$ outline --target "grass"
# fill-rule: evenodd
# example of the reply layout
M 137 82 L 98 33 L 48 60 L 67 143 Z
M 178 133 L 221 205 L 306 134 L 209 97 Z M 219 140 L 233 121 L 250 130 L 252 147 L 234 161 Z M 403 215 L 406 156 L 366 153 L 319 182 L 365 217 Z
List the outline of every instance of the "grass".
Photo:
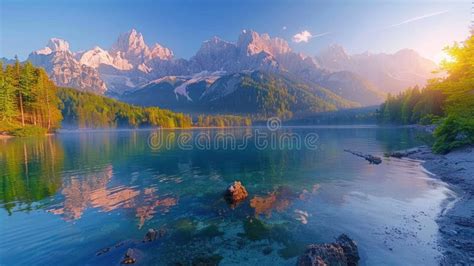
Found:
M 4 122 L 0 123 L 0 134 L 13 136 L 20 137 L 39 136 L 43 136 L 47 134 L 47 129 L 40 127 L 31 125 L 27 125 L 23 127 L 22 128 L 21 124 L 8 122 Z

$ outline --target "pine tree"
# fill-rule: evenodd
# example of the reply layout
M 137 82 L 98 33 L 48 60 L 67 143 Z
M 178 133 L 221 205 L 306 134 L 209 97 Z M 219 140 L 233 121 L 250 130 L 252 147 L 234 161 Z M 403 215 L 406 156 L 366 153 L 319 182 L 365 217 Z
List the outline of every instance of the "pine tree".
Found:
M 21 108 L 22 112 L 22 124 L 25 120 L 25 114 L 30 114 L 28 115 L 33 116 L 34 110 L 37 100 L 34 93 L 34 86 L 38 83 L 36 70 L 30 62 L 26 62 L 20 69 L 19 83 L 20 96 L 22 99 L 22 104 Z
M 14 67 L 8 64 L 4 72 L 2 66 L 3 80 L 3 85 L 0 93 L 1 95 L 1 102 L 2 116 L 2 120 L 9 121 L 11 122 L 17 115 L 17 104 L 16 89 L 14 86 Z
M 15 56 L 14 70 L 13 81 L 13 85 L 15 89 L 18 96 L 18 104 L 20 111 L 21 117 L 21 121 L 23 128 L 25 125 L 24 109 L 23 98 L 23 93 L 21 89 L 20 84 L 21 67 L 17 56 Z
M 3 66 L 0 61 L 0 121 L 6 121 L 11 122 L 14 117 L 15 117 L 16 113 L 16 101 L 14 92 L 14 88 L 12 86 L 12 77 L 4 70 Z

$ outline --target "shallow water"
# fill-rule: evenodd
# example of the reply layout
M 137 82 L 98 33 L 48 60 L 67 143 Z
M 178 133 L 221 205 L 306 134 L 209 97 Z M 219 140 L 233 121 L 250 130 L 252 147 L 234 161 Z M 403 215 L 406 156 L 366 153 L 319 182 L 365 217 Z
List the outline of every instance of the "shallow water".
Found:
M 165 264 L 218 261 L 223 265 L 235 264 L 294 265 L 305 244 L 329 242 L 343 232 L 358 242 L 362 265 L 434 265 L 441 256 L 437 246 L 438 229 L 435 219 L 450 192 L 442 182 L 432 179 L 416 160 L 385 158 L 381 165 L 372 165 L 363 159 L 342 151 L 348 149 L 381 156 L 386 152 L 420 145 L 415 129 L 404 128 L 350 127 L 317 127 L 285 128 L 278 131 L 265 131 L 269 136 L 293 133 L 302 138 L 315 132 L 318 136 L 317 147 L 293 148 L 289 146 L 258 148 L 252 139 L 244 149 L 234 150 L 221 146 L 202 149 L 193 144 L 185 149 L 179 147 L 180 135 L 189 134 L 194 141 L 199 134 L 232 134 L 242 143 L 246 134 L 255 135 L 255 129 L 201 130 L 181 130 L 160 132 L 169 145 L 158 148 L 150 141 L 153 131 L 121 131 L 68 133 L 46 138 L 1 140 L 0 157 L 0 265 L 40 265 L 119 264 L 128 248 L 134 248 L 138 264 Z M 249 192 L 249 198 L 235 207 L 228 205 L 222 198 L 222 191 L 234 180 L 241 180 Z M 147 244 L 141 241 L 149 228 L 163 229 L 164 237 Z

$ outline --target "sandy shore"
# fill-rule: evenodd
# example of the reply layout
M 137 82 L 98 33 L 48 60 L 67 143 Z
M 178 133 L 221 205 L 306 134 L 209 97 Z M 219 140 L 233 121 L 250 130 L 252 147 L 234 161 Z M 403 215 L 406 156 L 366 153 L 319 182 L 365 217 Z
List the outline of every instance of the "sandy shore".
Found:
M 423 160 L 425 169 L 432 173 L 438 178 L 447 183 L 454 192 L 456 192 L 458 198 L 448 204 L 437 220 L 441 237 L 440 244 L 444 251 L 444 256 L 439 264 L 444 265 L 474 265 L 474 147 L 472 146 L 453 151 L 446 155 L 437 155 L 432 153 L 430 147 L 420 147 L 414 152 L 408 155 L 409 158 Z

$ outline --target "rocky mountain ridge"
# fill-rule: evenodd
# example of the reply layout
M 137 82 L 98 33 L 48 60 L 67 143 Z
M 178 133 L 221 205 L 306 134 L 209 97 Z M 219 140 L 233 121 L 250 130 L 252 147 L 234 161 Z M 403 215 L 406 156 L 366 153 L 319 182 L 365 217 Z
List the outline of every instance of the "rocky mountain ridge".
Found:
M 430 60 L 422 57 L 416 52 L 410 49 L 403 49 L 393 54 L 381 53 L 376 54 L 367 52 L 366 53 L 350 55 L 340 45 L 331 45 L 317 54 L 313 59 L 330 71 L 349 71 L 355 73 L 360 76 L 369 81 L 381 91 L 385 93 L 398 93 L 409 87 L 417 85 L 424 86 L 429 79 L 437 76 L 432 72 L 438 69 L 436 64 Z
M 115 97 L 138 90 L 153 81 L 182 76 L 191 76 L 201 73 L 225 72 L 229 74 L 253 71 L 263 71 L 275 74 L 289 75 L 303 83 L 319 85 L 346 99 L 365 105 L 379 104 L 383 99 L 385 93 L 416 82 L 423 83 L 427 77 L 427 71 L 422 71 L 418 68 L 432 68 L 428 61 L 415 54 L 402 51 L 394 55 L 377 55 L 365 57 L 361 55 L 348 55 L 342 47 L 332 46 L 313 58 L 293 51 L 285 40 L 277 37 L 273 38 L 266 34 L 260 34 L 251 30 L 243 30 L 235 43 L 226 41 L 216 37 L 204 42 L 194 56 L 188 60 L 175 58 L 172 50 L 157 43 L 151 46 L 147 45 L 142 34 L 133 29 L 128 32 L 120 35 L 114 44 L 108 50 L 97 46 L 90 50 L 76 53 L 70 51 L 67 41 L 56 38 L 51 39 L 46 47 L 30 54 L 29 58 L 35 65 L 44 67 L 59 86 L 68 86 L 101 94 L 106 94 Z M 401 60 L 406 71 L 397 67 L 396 60 Z M 381 75 L 380 64 L 387 65 Z M 412 62 L 419 62 L 419 67 L 413 67 Z M 389 78 L 390 88 L 385 87 Z

